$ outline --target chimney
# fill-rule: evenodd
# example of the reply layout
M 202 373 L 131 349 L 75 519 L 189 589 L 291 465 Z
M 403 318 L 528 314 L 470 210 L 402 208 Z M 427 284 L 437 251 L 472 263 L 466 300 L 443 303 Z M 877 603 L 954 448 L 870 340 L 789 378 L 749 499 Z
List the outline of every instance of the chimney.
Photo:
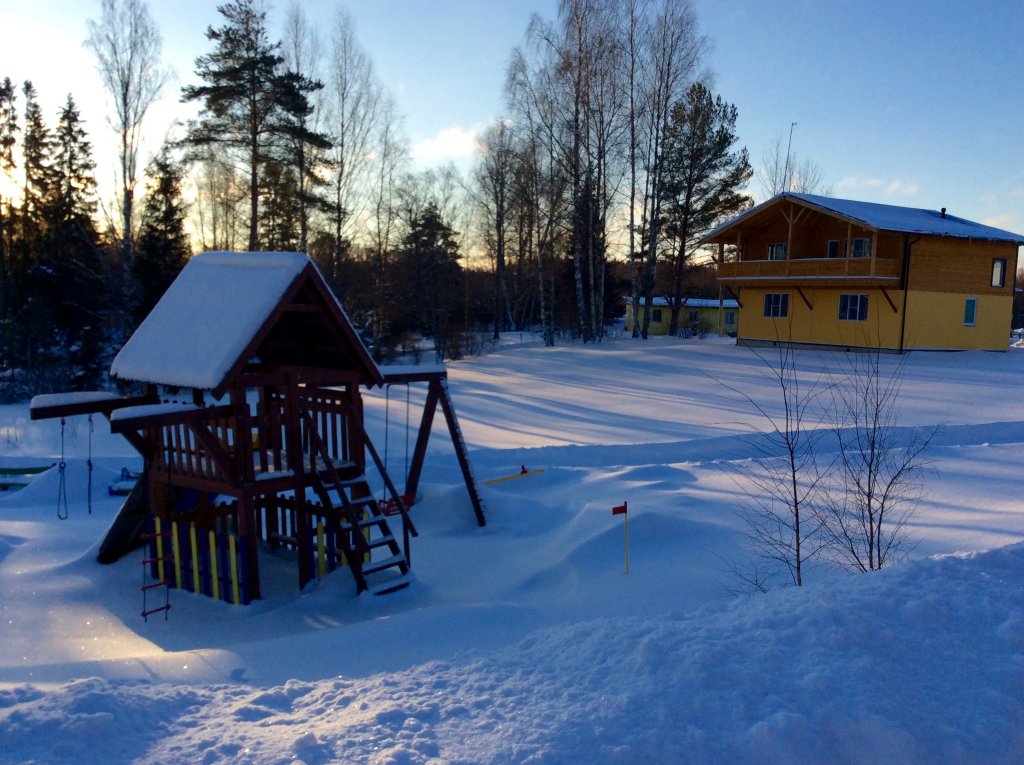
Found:
M 940 210 L 941 218 L 945 219 L 946 215 L 946 208 L 944 207 Z

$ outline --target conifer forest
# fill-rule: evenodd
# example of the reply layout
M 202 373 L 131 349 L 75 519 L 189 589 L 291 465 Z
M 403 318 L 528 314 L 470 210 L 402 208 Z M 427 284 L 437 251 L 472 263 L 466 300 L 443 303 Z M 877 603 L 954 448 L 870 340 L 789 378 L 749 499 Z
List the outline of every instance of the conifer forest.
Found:
M 298 1 L 288 7 L 282 29 L 272 28 L 259 0 L 232 0 L 218 7 L 219 23 L 205 29 L 205 52 L 175 86 L 162 60 L 162 37 L 144 0 L 101 0 L 84 34 L 110 103 L 106 124 L 84 126 L 75 94 L 68 94 L 58 114 L 44 114 L 32 81 L 14 82 L 0 71 L 0 397 L 9 402 L 43 391 L 103 387 L 111 359 L 193 253 L 212 250 L 306 252 L 315 261 L 378 361 L 403 353 L 431 354 L 439 361 L 473 353 L 505 332 L 535 332 L 548 346 L 569 340 L 600 343 L 613 319 L 657 295 L 716 297 L 713 256 L 696 245 L 713 226 L 749 206 L 750 162 L 736 135 L 737 108 L 714 90 L 694 9 L 687 0 L 561 0 L 555 19 L 534 16 L 519 47 L 509 50 L 503 116 L 479 132 L 472 166 L 414 169 L 396 98 L 383 86 L 350 16 L 341 7 L 329 18 L 309 18 Z M 156 151 L 143 151 L 151 105 L 169 97 L 187 114 Z M 98 190 L 94 146 L 117 142 L 117 184 L 110 192 Z

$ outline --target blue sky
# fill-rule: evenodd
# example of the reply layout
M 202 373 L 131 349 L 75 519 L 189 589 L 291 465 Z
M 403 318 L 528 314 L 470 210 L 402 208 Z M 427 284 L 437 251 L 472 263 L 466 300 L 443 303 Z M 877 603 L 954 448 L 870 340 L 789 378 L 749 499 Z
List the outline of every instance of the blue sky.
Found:
M 920 207 L 947 207 L 951 213 L 1024 233 L 1024 64 L 1019 52 L 1019 35 L 1024 26 L 1024 3 L 881 0 L 696 0 L 699 24 L 713 45 L 707 61 L 719 93 L 739 108 L 739 134 L 756 167 L 776 134 L 785 136 L 794 121 L 793 152 L 815 159 L 836 196 Z M 503 112 L 502 85 L 511 48 L 521 41 L 532 13 L 554 17 L 556 0 L 342 0 L 356 20 L 359 39 L 374 60 L 381 79 L 393 93 L 419 164 L 455 158 L 469 150 L 473 133 Z M 0 50 L 0 76 L 34 79 L 50 119 L 70 89 L 92 130 L 103 184 L 113 178 L 114 137 L 104 127 L 105 108 L 91 55 L 81 47 L 87 17 L 98 15 L 98 2 L 47 0 L 32 4 L 0 0 L 0 28 L 10 32 Z M 203 34 L 207 25 L 220 23 L 214 1 L 150 2 L 165 39 L 165 56 L 180 78 L 155 113 L 151 128 L 160 138 L 168 116 L 181 110 L 176 98 L 181 82 L 192 82 L 192 61 L 210 48 Z M 306 13 L 326 27 L 338 1 L 305 0 Z M 271 24 L 283 17 L 285 1 L 271 4 Z

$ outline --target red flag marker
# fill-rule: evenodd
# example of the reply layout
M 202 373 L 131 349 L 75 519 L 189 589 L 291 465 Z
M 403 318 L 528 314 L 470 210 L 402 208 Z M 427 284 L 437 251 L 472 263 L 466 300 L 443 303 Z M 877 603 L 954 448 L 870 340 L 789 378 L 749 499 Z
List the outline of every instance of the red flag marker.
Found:
M 628 502 L 624 501 L 622 505 L 612 507 L 612 515 L 624 515 L 624 532 L 625 554 L 625 573 L 629 574 L 629 548 L 628 525 Z

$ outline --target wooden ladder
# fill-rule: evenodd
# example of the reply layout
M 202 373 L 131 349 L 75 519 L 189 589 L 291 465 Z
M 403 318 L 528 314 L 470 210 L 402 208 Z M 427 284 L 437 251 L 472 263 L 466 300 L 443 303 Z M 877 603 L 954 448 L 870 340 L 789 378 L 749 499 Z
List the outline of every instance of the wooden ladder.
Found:
M 380 505 L 374 497 L 364 474 L 342 477 L 337 470 L 329 452 L 319 436 L 309 415 L 305 412 L 303 416 L 312 449 L 311 458 L 315 468 L 312 472 L 312 487 L 335 526 L 338 540 L 357 585 L 357 594 L 367 590 L 379 595 L 389 593 L 409 586 L 409 559 L 392 532 Z M 415 536 L 415 529 L 375 450 L 367 437 L 366 444 L 400 510 L 403 521 Z
M 336 535 L 357 585 L 357 594 L 367 590 L 380 596 L 409 586 L 409 563 L 398 541 L 393 534 L 378 501 L 374 498 L 364 475 L 342 480 L 332 466 L 317 475 L 312 486 L 335 526 Z

